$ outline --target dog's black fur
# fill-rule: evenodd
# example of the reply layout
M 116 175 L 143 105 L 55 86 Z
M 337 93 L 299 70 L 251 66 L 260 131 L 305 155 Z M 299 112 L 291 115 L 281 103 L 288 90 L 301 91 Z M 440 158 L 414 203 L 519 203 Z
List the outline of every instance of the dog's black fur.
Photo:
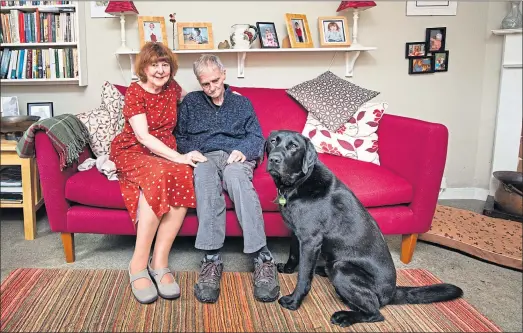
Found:
M 298 265 L 298 277 L 297 284 L 292 294 L 280 298 L 279 303 L 285 308 L 292 310 L 298 309 L 311 287 L 311 283 L 315 270 L 318 275 L 328 276 L 338 295 L 351 311 L 338 311 L 332 315 L 331 322 L 343 327 L 362 322 L 375 322 L 385 320 L 379 309 L 388 304 L 413 304 L 428 303 L 451 300 L 461 297 L 463 292 L 459 287 L 445 283 L 420 287 L 396 287 L 396 270 L 387 245 L 377 223 L 349 188 L 343 183 L 321 162 L 310 140 L 297 132 L 283 130 L 271 132 L 266 142 L 267 168 L 278 189 L 279 195 L 284 197 L 286 202 L 279 208 L 286 224 L 292 232 L 292 238 L 289 257 L 286 265 L 278 264 L 278 272 L 291 274 Z M 316 263 L 321 251 L 325 261 L 325 267 L 316 267 Z

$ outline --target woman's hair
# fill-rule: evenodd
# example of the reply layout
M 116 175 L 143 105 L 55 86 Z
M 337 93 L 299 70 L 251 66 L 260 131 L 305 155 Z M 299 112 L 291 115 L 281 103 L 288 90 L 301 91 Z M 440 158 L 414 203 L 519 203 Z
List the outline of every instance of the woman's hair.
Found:
M 147 77 L 145 73 L 146 67 L 154 63 L 161 62 L 167 62 L 170 67 L 170 77 L 167 83 L 170 83 L 173 78 L 177 72 L 178 68 L 178 63 L 175 55 L 167 46 L 162 43 L 156 42 L 148 42 L 143 46 L 141 50 L 137 56 L 135 63 L 135 72 L 139 79 L 143 82 L 147 82 Z

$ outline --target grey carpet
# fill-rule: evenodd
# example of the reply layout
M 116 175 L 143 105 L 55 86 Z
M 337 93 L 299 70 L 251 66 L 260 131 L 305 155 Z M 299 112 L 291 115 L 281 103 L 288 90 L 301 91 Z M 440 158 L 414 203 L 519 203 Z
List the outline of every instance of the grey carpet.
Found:
M 522 332 L 522 272 L 505 268 L 479 260 L 465 254 L 423 242 L 418 242 L 412 263 L 405 265 L 399 261 L 400 245 L 400 236 L 386 236 L 387 241 L 397 268 L 420 268 L 427 269 L 443 281 L 456 284 L 463 288 L 466 300 L 500 327 L 503 331 L 514 332 Z M 81 268 L 126 269 L 132 254 L 134 243 L 134 236 L 116 236 L 75 234 L 76 260 L 73 264 L 65 263 L 60 236 L 50 231 L 44 207 L 37 214 L 37 238 L 33 241 L 25 241 L 23 235 L 22 212 L 17 209 L 2 209 L 1 234 L 1 276 L 2 282 L 12 269 L 26 267 L 49 268 Z M 194 237 L 180 237 L 175 241 L 170 258 L 170 266 L 176 270 L 198 270 L 202 254 L 194 248 Z M 242 238 L 227 238 L 223 253 L 226 271 L 248 271 L 252 269 L 252 262 L 242 251 Z M 268 245 L 277 261 L 282 262 L 287 259 L 288 243 L 287 239 L 268 239 Z M 441 204 L 482 212 L 483 202 L 471 200 L 458 201 L 440 201 Z

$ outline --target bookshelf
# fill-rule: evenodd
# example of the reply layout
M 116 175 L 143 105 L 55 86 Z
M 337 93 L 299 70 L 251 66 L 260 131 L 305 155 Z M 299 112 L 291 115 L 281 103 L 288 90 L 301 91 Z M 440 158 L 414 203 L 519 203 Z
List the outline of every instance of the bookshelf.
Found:
M 85 1 L 0 1 L 1 28 L 0 45 L 0 85 L 42 85 L 49 84 L 53 85 L 62 84 L 87 86 L 87 68 L 85 44 Z

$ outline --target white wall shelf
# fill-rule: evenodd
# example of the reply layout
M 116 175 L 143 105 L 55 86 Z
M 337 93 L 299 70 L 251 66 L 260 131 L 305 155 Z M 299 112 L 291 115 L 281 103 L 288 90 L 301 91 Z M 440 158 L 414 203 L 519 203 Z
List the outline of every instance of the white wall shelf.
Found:
M 345 53 L 345 65 L 346 69 L 345 74 L 346 77 L 352 77 L 355 63 L 361 52 L 376 50 L 376 47 L 356 46 L 349 47 L 316 48 L 289 48 L 267 49 L 262 48 L 254 49 L 247 49 L 243 50 L 239 49 L 224 49 L 202 50 L 178 50 L 172 51 L 176 54 L 192 54 L 215 53 L 237 53 L 237 65 L 238 67 L 237 78 L 245 78 L 245 61 L 248 53 L 300 52 L 341 52 Z M 134 51 L 126 52 L 116 53 L 117 60 L 120 65 L 119 56 L 129 56 L 131 68 L 131 78 L 136 79 L 133 66 L 135 58 L 139 51 Z
M 53 13 L 62 12 L 69 12 L 74 15 L 74 20 L 75 34 L 73 42 L 55 42 L 7 43 L 1 43 L 0 48 L 3 50 L 8 49 L 12 50 L 27 49 L 58 49 L 73 48 L 77 49 L 78 73 L 78 77 L 72 78 L 42 78 L 0 79 L 2 85 L 49 85 L 65 84 L 83 86 L 87 86 L 88 82 L 87 77 L 87 61 L 85 44 L 85 9 L 86 1 L 74 1 L 70 4 L 63 5 L 17 6 L 1 6 L 0 11 L 4 14 L 14 10 L 18 10 L 24 12 L 49 12 Z
M 499 29 L 497 30 L 492 30 L 492 33 L 496 35 L 501 35 L 518 34 L 522 34 L 523 30 L 523 29 Z
M 79 78 L 60 78 L 58 79 L 4 79 L 0 80 L 1 85 L 50 85 L 48 84 L 55 85 L 60 84 L 79 85 Z

